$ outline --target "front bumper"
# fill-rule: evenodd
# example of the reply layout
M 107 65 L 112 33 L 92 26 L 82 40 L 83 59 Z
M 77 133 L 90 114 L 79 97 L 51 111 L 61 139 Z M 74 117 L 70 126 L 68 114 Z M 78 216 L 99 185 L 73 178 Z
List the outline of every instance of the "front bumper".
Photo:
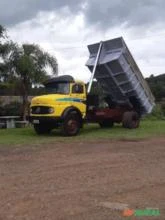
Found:
M 30 123 L 34 124 L 38 124 L 47 125 L 54 127 L 58 126 L 62 121 L 62 118 L 60 117 L 56 117 L 40 116 L 29 116 L 29 119 Z

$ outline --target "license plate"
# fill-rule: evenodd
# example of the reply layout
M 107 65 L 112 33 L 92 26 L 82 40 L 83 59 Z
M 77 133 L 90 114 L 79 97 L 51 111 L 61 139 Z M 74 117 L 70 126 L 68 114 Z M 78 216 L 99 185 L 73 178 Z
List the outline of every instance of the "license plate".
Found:
M 39 120 L 33 120 L 33 124 L 39 124 Z

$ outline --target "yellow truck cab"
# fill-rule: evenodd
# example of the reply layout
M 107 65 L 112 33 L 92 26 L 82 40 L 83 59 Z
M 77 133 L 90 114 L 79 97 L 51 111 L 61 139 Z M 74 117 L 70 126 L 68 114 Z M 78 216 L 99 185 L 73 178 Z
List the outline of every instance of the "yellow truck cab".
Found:
M 33 123 L 35 131 L 39 134 L 49 133 L 53 128 L 60 127 L 63 134 L 69 136 L 76 135 L 81 127 L 86 114 L 86 88 L 85 84 L 81 81 L 75 81 L 72 76 L 64 75 L 66 76 L 59 76 L 51 79 L 44 83 L 45 87 L 45 95 L 34 97 L 31 102 L 30 111 L 30 121 Z

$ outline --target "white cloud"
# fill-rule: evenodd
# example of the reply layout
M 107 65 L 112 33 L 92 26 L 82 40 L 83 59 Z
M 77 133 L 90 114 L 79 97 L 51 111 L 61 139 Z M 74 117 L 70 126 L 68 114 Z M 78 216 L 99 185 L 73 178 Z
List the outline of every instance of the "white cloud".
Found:
M 9 34 L 12 39 L 17 42 L 22 43 L 36 43 L 40 45 L 43 49 L 47 51 L 53 55 L 58 59 L 60 74 L 71 74 L 85 81 L 88 77 L 89 73 L 86 67 L 84 67 L 88 54 L 88 52 L 84 41 L 86 41 L 86 34 L 88 34 L 88 30 L 84 26 L 84 21 L 83 14 L 78 14 L 74 17 L 69 15 L 69 11 L 67 17 L 63 16 L 63 10 L 62 12 L 58 14 L 52 13 L 40 13 L 36 18 L 31 20 L 17 25 L 10 29 L 9 30 Z M 67 9 L 62 9 L 65 10 L 65 15 Z
M 88 58 L 88 53 L 87 44 L 94 43 L 103 40 L 110 39 L 116 37 L 123 36 L 128 46 L 144 75 L 148 76 L 152 74 L 157 74 L 164 73 L 165 67 L 165 53 L 163 47 L 165 40 L 164 38 L 165 32 L 161 32 L 159 26 L 156 33 L 150 28 L 144 35 L 135 31 L 135 29 L 130 27 L 126 27 L 124 23 L 117 26 L 111 27 L 105 31 L 101 31 L 98 27 L 97 24 L 89 27 L 85 22 L 84 15 L 81 11 L 75 15 L 71 14 L 67 7 L 66 7 L 56 12 L 41 12 L 33 19 L 16 25 L 9 29 L 9 34 L 12 39 L 20 43 L 36 43 L 53 55 L 55 55 L 58 61 L 59 65 L 60 74 L 70 74 L 77 78 L 87 81 L 90 76 L 89 70 L 85 67 L 85 63 Z

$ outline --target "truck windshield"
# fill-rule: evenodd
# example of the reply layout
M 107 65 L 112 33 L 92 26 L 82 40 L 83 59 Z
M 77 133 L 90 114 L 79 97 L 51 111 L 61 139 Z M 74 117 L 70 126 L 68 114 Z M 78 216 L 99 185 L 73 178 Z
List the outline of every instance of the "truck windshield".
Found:
M 46 94 L 69 94 L 69 83 L 51 83 L 53 84 L 49 84 L 45 86 Z

